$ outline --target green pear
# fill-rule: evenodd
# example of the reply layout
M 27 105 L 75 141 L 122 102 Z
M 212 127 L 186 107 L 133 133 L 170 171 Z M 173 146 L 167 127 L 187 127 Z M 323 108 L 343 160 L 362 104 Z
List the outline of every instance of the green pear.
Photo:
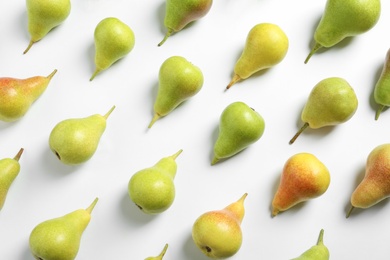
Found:
M 64 22 L 69 15 L 71 10 L 71 4 L 70 0 L 26 0 L 27 13 L 28 19 L 28 30 L 31 38 L 29 44 L 27 48 L 23 54 L 27 53 L 33 44 L 45 37 L 53 28 L 59 25 Z
M 83 163 L 90 159 L 96 151 L 100 140 L 105 130 L 107 119 L 116 106 L 114 106 L 104 115 L 96 114 L 82 118 L 72 118 L 61 121 L 51 131 L 49 139 L 49 144 L 50 148 L 60 161 L 65 164 L 72 165 Z
M 91 213 L 97 202 L 98 198 L 97 197 L 87 209 L 78 209 L 63 216 L 45 221 L 35 226 L 30 235 L 29 240 L 29 244 L 31 252 L 35 259 L 40 260 L 72 260 L 76 258 L 80 245 L 82 235 L 89 223 L 91 218 Z
M 25 149 L 21 148 L 14 158 L 5 158 L 0 160 L 0 210 L 3 208 L 9 189 L 11 185 L 20 172 L 20 165 L 19 160 L 24 150 Z
M 161 46 L 168 38 L 172 33 L 181 31 L 185 26 L 194 21 L 198 20 L 206 15 L 209 11 L 212 5 L 213 0 L 166 0 L 166 8 L 165 13 L 164 24 L 167 30 L 166 34 L 164 38 L 157 46 Z
M 379 19 L 381 11 L 381 5 L 380 0 L 361 0 L 357 1 L 353 0 L 327 0 L 324 12 L 314 34 L 314 39 L 315 43 L 311 51 L 304 62 L 307 63 L 313 54 L 323 47 L 329 48 L 340 42 L 347 37 L 353 37 L 367 32 L 375 26 Z
M 226 88 L 228 89 L 239 80 L 246 79 L 258 71 L 273 67 L 278 64 L 283 60 L 287 53 L 289 45 L 289 41 L 287 36 L 281 28 L 277 25 L 269 23 L 261 23 L 254 26 L 248 33 L 243 51 L 234 68 L 234 74 L 233 78 Z
M 330 256 L 328 248 L 324 245 L 323 240 L 324 231 L 325 230 L 321 229 L 318 239 L 317 244 L 313 246 L 298 257 L 291 260 L 329 260 Z
M 247 196 L 246 192 L 238 201 L 234 202 L 222 209 L 209 211 L 198 217 L 194 223 L 192 229 L 192 238 L 197 247 L 207 256 L 214 259 L 221 259 L 230 257 L 236 254 L 239 250 L 241 248 L 243 236 L 241 228 L 241 224 L 245 214 L 244 201 Z
M 96 75 L 102 71 L 107 69 L 114 63 L 129 54 L 134 47 L 135 43 L 135 36 L 131 28 L 126 24 L 117 18 L 112 17 L 108 17 L 100 21 L 96 27 L 94 32 L 95 50 L 95 65 L 96 67 L 94 72 L 90 79 L 91 82 Z
M 390 106 L 390 48 L 387 52 L 384 65 L 379 79 L 376 84 L 374 90 L 374 99 L 376 103 L 380 105 L 376 113 L 375 119 L 376 121 L 379 117 L 384 108 Z
M 172 56 L 164 61 L 159 70 L 159 86 L 157 96 L 154 105 L 154 116 L 148 127 L 151 128 L 152 126 L 160 117 L 165 116 L 171 112 L 180 104 L 198 93 L 202 88 L 204 80 L 202 72 L 199 68 L 181 56 Z
M 146 214 L 157 214 L 166 211 L 173 203 L 175 196 L 175 189 L 174 180 L 177 170 L 177 165 L 175 160 L 183 150 L 179 150 L 178 152 L 170 156 L 163 158 L 151 167 L 146 168 L 139 171 L 134 174 L 129 181 L 128 186 L 128 193 L 131 200 Z
M 260 114 L 243 102 L 233 102 L 224 109 L 220 117 L 219 132 L 218 137 L 214 145 L 214 156 L 211 164 L 213 165 L 222 159 L 228 158 L 243 150 L 260 139 L 264 132 L 265 126 L 264 120 Z
M 0 78 L 0 120 L 7 122 L 12 122 L 17 120 L 24 116 L 32 105 L 32 103 L 38 99 L 46 89 L 57 70 L 54 70 L 50 75 L 46 77 L 42 76 L 36 76 L 24 79 L 19 79 L 6 77 Z
M 163 249 L 159 255 L 154 257 L 148 257 L 144 260 L 162 260 L 168 248 L 168 244 L 165 244 L 164 248 Z
M 289 142 L 291 145 L 308 126 L 313 129 L 317 129 L 326 126 L 337 125 L 348 121 L 356 112 L 358 105 L 358 100 L 354 90 L 346 80 L 338 77 L 330 77 L 322 80 L 314 86 L 310 94 L 301 114 L 301 118 L 304 124 L 291 140 Z

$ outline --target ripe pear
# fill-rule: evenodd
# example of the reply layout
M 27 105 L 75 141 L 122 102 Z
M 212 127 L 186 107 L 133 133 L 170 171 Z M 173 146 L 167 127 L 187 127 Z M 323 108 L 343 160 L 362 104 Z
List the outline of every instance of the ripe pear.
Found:
M 48 32 L 59 25 L 64 22 L 69 15 L 71 10 L 71 4 L 70 0 L 26 0 L 27 13 L 28 17 L 28 30 L 31 38 L 29 44 L 27 48 L 23 54 L 27 53 L 34 43 L 40 40 L 46 36 Z
M 260 114 L 243 102 L 237 101 L 239 102 L 233 102 L 224 109 L 220 117 L 219 132 L 218 137 L 214 145 L 214 156 L 211 163 L 213 165 L 222 159 L 226 159 L 240 152 L 260 139 L 264 132 L 265 128 L 265 122 L 263 118 Z
M 154 257 L 148 257 L 144 260 L 162 260 L 168 248 L 168 244 L 165 244 L 164 248 L 163 249 L 159 255 Z
M 32 105 L 32 103 L 38 99 L 46 89 L 57 70 L 54 70 L 51 74 L 46 77 L 42 76 L 36 76 L 24 79 L 19 79 L 7 77 L 0 78 L 0 120 L 7 122 L 12 122 L 17 120 L 24 116 Z
M 167 210 L 173 203 L 175 196 L 175 189 L 174 180 L 177 170 L 177 166 L 175 159 L 181 154 L 182 150 L 179 150 L 178 152 L 170 156 L 163 158 L 151 167 L 143 169 L 135 173 L 130 179 L 128 185 L 128 193 L 131 200 L 146 214 L 158 214 Z
M 374 90 L 374 99 L 376 103 L 380 105 L 376 113 L 375 119 L 376 121 L 379 117 L 381 113 L 384 108 L 390 106 L 390 48 L 387 52 L 384 65 L 379 79 L 376 84 Z
M 304 62 L 307 63 L 313 54 L 323 47 L 329 48 L 340 42 L 347 37 L 353 37 L 365 33 L 374 27 L 379 19 L 381 11 L 381 5 L 380 0 L 361 0 L 357 1 L 353 0 L 328 0 L 326 3 L 324 12 L 320 21 L 315 31 L 314 36 L 315 43 L 311 51 Z
M 313 246 L 298 257 L 291 260 L 329 260 L 330 258 L 330 254 L 328 248 L 324 245 L 323 240 L 324 231 L 325 230 L 321 229 L 318 239 L 317 244 Z
M 20 172 L 20 165 L 19 160 L 24 150 L 25 149 L 21 148 L 14 158 L 5 158 L 0 160 L 0 210 L 3 208 L 9 189 L 11 185 Z
M 80 245 L 82 235 L 89 223 L 91 218 L 91 213 L 99 198 L 96 198 L 88 208 L 84 209 L 79 209 L 60 217 L 44 221 L 36 226 L 32 231 L 29 238 L 29 244 L 31 252 L 35 259 L 40 260 L 72 260 L 76 258 Z
M 109 17 L 100 21 L 96 27 L 94 32 L 95 52 L 95 65 L 96 67 L 94 72 L 90 79 L 91 82 L 97 74 L 106 69 L 110 67 L 112 64 L 121 59 L 131 52 L 134 47 L 135 43 L 135 36 L 131 28 L 126 24 L 117 18 L 113 17 Z
M 180 104 L 197 94 L 202 88 L 204 80 L 202 71 L 197 67 L 183 57 L 179 56 L 172 56 L 165 60 L 161 66 L 159 72 L 159 84 L 158 93 L 154 105 L 154 116 L 148 127 L 149 128 L 161 117 L 165 116 L 171 112 Z
M 239 80 L 248 78 L 249 77 L 258 71 L 273 67 L 283 60 L 287 53 L 289 45 L 289 41 L 287 36 L 281 28 L 277 25 L 269 23 L 261 23 L 254 26 L 249 32 L 247 36 L 245 46 L 241 55 L 234 67 L 234 75 L 231 81 L 226 88 L 228 89 Z
M 315 156 L 309 153 L 299 153 L 290 157 L 286 162 L 283 169 L 279 185 L 272 202 L 272 216 L 276 216 L 279 212 L 287 210 L 301 202 L 316 198 L 325 193 L 330 184 L 330 174 L 326 166 Z
M 164 38 L 157 46 L 161 46 L 168 38 L 171 34 L 180 31 L 187 25 L 191 22 L 198 20 L 206 15 L 209 11 L 212 5 L 213 0 L 166 0 L 166 8 L 165 13 L 164 24 L 167 30 L 166 34 Z
M 50 148 L 60 161 L 65 164 L 72 165 L 83 163 L 90 159 L 96 151 L 100 140 L 106 128 L 106 121 L 109 116 L 116 106 L 114 106 L 104 115 L 96 114 L 82 118 L 72 118 L 61 121 L 51 131 L 49 139 L 49 144 Z
M 322 80 L 316 84 L 312 90 L 305 105 L 301 114 L 301 120 L 305 123 L 289 142 L 291 145 L 308 126 L 313 129 L 317 129 L 326 126 L 337 125 L 348 121 L 356 112 L 358 105 L 358 100 L 354 90 L 346 80 L 338 77 L 333 77 Z
M 244 201 L 248 193 L 245 193 L 238 201 L 234 202 L 220 210 L 209 211 L 198 217 L 193 225 L 192 232 L 192 238 L 197 247 L 208 257 L 216 259 L 221 259 L 230 257 L 237 253 L 241 247 L 243 235 L 242 236 L 241 224 L 245 214 Z
M 352 194 L 351 199 L 351 203 L 352 207 L 347 214 L 347 219 L 354 208 L 360 208 L 365 209 L 370 207 L 389 197 L 390 197 L 390 143 L 386 143 L 378 146 L 373 149 L 368 156 L 366 164 L 366 168 L 365 175 L 363 179 Z

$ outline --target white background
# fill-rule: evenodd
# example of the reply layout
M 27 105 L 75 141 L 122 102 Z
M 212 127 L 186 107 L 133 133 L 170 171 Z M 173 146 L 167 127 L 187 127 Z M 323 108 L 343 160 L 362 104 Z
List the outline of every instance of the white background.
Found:
M 230 259 L 291 259 L 315 244 L 320 228 L 325 228 L 325 242 L 331 252 L 331 259 L 380 260 L 390 259 L 390 206 L 386 200 L 367 210 L 355 210 L 349 219 L 345 219 L 351 193 L 363 177 L 367 155 L 378 145 L 389 142 L 390 111 L 384 111 L 378 121 L 374 120 L 376 106 L 372 98 L 373 89 L 381 71 L 389 45 L 390 3 L 382 0 L 382 15 L 376 26 L 368 32 L 352 39 L 347 39 L 333 48 L 316 53 L 307 64 L 303 63 L 312 45 L 312 36 L 325 6 L 325 1 L 216 0 L 207 16 L 180 32 L 171 36 L 163 46 L 156 47 L 165 34 L 163 23 L 165 1 L 85 0 L 72 1 L 72 12 L 66 21 L 33 46 L 26 55 L 22 55 L 29 42 L 25 1 L 0 1 L 0 76 L 5 77 L 25 78 L 37 75 L 45 76 L 59 69 L 47 89 L 22 119 L 14 123 L 0 123 L 0 158 L 13 157 L 22 146 L 25 150 L 21 160 L 21 172 L 10 189 L 7 200 L 0 214 L 0 259 L 32 260 L 28 245 L 28 237 L 34 226 L 41 222 L 89 205 L 95 197 L 100 197 L 90 223 L 83 236 L 77 259 L 91 260 L 124 259 L 142 259 L 159 253 L 165 243 L 170 243 L 165 259 L 197 260 L 207 259 L 195 246 L 191 238 L 192 224 L 199 215 L 207 211 L 222 208 L 241 197 L 244 192 L 249 194 L 245 202 L 246 212 L 242 225 L 244 238 L 241 250 Z M 299 152 L 312 152 L 327 166 L 331 174 L 331 185 L 324 195 L 271 218 L 270 206 L 285 160 Z M 311 88 L 322 79 L 334 76 L 343 77 L 352 85 L 359 99 L 359 108 L 351 120 L 339 126 L 305 131 L 292 146 L 287 143 L 301 125 L 300 114 Z M 55 124 L 64 119 L 106 113 L 115 104 L 116 108 L 109 118 L 97 152 L 91 160 L 82 165 L 73 167 L 63 165 L 49 150 L 48 137 Z M 234 65 L 242 50 L 247 33 L 256 23 L 269 22 L 279 25 L 289 37 L 289 51 L 281 64 L 235 85 L 228 91 L 223 91 L 231 78 Z M 128 180 L 136 171 L 151 166 L 161 158 L 172 154 L 180 149 L 184 151 L 177 159 L 176 198 L 171 208 L 158 216 L 146 216 L 131 202 L 127 194 Z M 236 101 L 243 101 L 258 111 L 265 119 L 266 127 L 263 138 L 241 153 L 214 166 L 210 166 L 213 145 L 217 137 L 219 116 L 226 105 Z M 148 131 L 158 84 L 158 70 L 163 61 L 172 55 L 181 55 L 202 69 L 205 81 L 201 91 L 169 115 L 161 119 Z M 110 16 L 117 17 L 134 29 L 136 40 L 135 47 L 129 55 L 89 82 L 94 69 L 94 52 L 93 31 L 99 21 Z

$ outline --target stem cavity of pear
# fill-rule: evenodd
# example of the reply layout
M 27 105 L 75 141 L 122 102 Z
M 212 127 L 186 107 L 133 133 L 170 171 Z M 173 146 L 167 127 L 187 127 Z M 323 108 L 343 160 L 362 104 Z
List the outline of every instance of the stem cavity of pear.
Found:
M 310 125 L 306 122 L 294 136 L 289 142 L 290 145 L 294 143 L 295 141 L 299 136 L 299 135 Z
M 304 63 L 307 64 L 313 54 L 317 52 L 321 47 L 322 49 L 322 45 L 320 45 L 320 44 L 316 42 L 309 54 L 305 60 Z

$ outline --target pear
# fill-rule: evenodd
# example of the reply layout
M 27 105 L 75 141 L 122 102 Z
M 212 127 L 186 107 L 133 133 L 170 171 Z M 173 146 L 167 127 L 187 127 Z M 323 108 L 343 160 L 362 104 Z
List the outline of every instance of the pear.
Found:
M 314 39 L 315 43 L 305 61 L 306 64 L 313 54 L 323 47 L 330 48 L 348 37 L 353 37 L 365 33 L 374 27 L 379 19 L 381 11 L 381 5 L 380 0 L 361 0 L 357 1 L 353 0 L 328 0 L 326 3 L 324 12 L 314 34 Z
M 165 244 L 164 248 L 163 249 L 159 255 L 154 257 L 148 257 L 144 260 L 162 260 L 168 248 L 168 244 Z
M 347 214 L 347 219 L 351 213 L 354 208 L 360 208 L 365 209 L 370 207 L 389 197 L 390 197 L 390 150 L 390 143 L 386 143 L 378 146 L 373 149 L 368 156 L 366 164 L 366 169 L 364 178 L 356 188 L 352 194 L 350 199 L 352 207 Z
M 325 230 L 321 229 L 318 239 L 317 244 L 313 246 L 298 257 L 291 260 L 329 260 L 330 256 L 328 248 L 324 245 L 323 240 L 324 231 Z
M 219 132 L 218 137 L 214 145 L 214 156 L 211 163 L 213 165 L 222 159 L 226 159 L 240 152 L 260 139 L 264 132 L 265 128 L 265 123 L 263 118 L 260 114 L 243 102 L 238 101 L 230 104 L 224 109 L 220 117 Z
M 131 200 L 139 207 L 141 211 L 147 214 L 158 214 L 167 210 L 173 203 L 175 196 L 175 189 L 174 180 L 177 170 L 177 166 L 175 159 L 181 154 L 182 150 L 179 150 L 178 152 L 170 156 L 162 158 L 154 165 L 136 172 L 130 179 L 128 185 L 128 193 Z
M 230 257 L 236 254 L 240 249 L 242 242 L 242 234 L 241 225 L 245 212 L 244 201 L 247 196 L 246 192 L 238 201 L 234 202 L 220 210 L 209 211 L 198 217 L 193 225 L 192 232 L 192 238 L 197 247 L 208 257 L 216 259 L 221 259 Z
M 7 122 L 12 122 L 17 120 L 24 116 L 32 105 L 32 103 L 38 99 L 46 89 L 57 70 L 54 70 L 51 74 L 46 77 L 42 76 L 36 76 L 23 79 L 12 78 L 8 77 L 4 77 L 0 78 L 0 120 Z
M 134 47 L 135 43 L 135 36 L 131 28 L 126 24 L 117 18 L 113 17 L 109 17 L 100 21 L 96 27 L 94 32 L 95 50 L 95 65 L 96 67 L 94 72 L 90 79 L 91 82 L 98 73 L 110 67 L 114 63 L 119 60 L 123 58 L 131 52 Z
M 380 105 L 380 106 L 377 111 L 375 117 L 376 121 L 379 117 L 381 113 L 384 108 L 390 106 L 390 48 L 387 52 L 384 65 L 381 73 L 380 77 L 377 82 L 374 89 L 374 99 L 376 103 Z
M 72 260 L 76 258 L 80 245 L 82 235 L 89 223 L 91 218 L 91 213 L 99 198 L 96 198 L 88 208 L 84 209 L 78 209 L 63 216 L 45 221 L 35 226 L 30 235 L 29 240 L 29 244 L 31 252 L 35 259 L 40 260 Z
M 20 172 L 20 165 L 19 160 L 24 150 L 25 149 L 21 148 L 14 158 L 5 158 L 0 160 L 0 210 L 3 208 L 9 189 L 11 185 Z
M 330 184 L 330 174 L 326 166 L 315 156 L 309 153 L 297 153 L 289 158 L 285 164 L 281 176 L 280 182 L 272 202 L 272 216 L 276 216 L 279 212 L 288 210 L 299 203 L 313 199 L 318 197 L 325 193 Z
M 196 66 L 183 57 L 179 56 L 172 56 L 165 60 L 161 66 L 159 72 L 159 86 L 157 96 L 154 105 L 154 115 L 148 127 L 149 128 L 161 117 L 165 116 L 171 112 L 180 104 L 197 94 L 202 88 L 204 80 L 202 71 Z
M 101 137 L 105 130 L 106 126 L 106 121 L 109 116 L 116 106 L 113 106 L 104 116 L 97 114 L 82 118 L 72 118 L 64 120 L 58 123 L 52 130 L 49 137 L 49 144 L 50 148 L 60 161 L 65 164 L 72 165 L 83 163 L 90 159 L 96 151 Z
M 287 53 L 289 45 L 289 41 L 287 36 L 279 26 L 271 23 L 261 23 L 254 26 L 248 33 L 243 51 L 234 68 L 234 75 L 231 81 L 225 89 L 228 89 L 239 80 L 246 79 L 258 71 L 273 67 L 283 60 Z
M 157 46 L 161 46 L 168 38 L 171 34 L 180 31 L 191 22 L 198 20 L 206 15 L 209 11 L 212 5 L 213 0 L 166 0 L 166 8 L 165 13 L 164 24 L 167 30 L 164 39 Z
M 26 4 L 28 20 L 28 30 L 31 38 L 29 44 L 27 48 L 23 54 L 27 53 L 33 44 L 45 37 L 53 28 L 59 25 L 64 22 L 69 15 L 71 10 L 71 4 L 70 0 L 26 0 Z
M 346 80 L 338 77 L 330 77 L 322 80 L 314 86 L 310 94 L 301 114 L 301 120 L 305 123 L 289 142 L 291 145 L 308 126 L 313 129 L 321 128 L 327 126 L 337 125 L 348 121 L 356 112 L 358 105 L 358 100 L 354 90 Z

